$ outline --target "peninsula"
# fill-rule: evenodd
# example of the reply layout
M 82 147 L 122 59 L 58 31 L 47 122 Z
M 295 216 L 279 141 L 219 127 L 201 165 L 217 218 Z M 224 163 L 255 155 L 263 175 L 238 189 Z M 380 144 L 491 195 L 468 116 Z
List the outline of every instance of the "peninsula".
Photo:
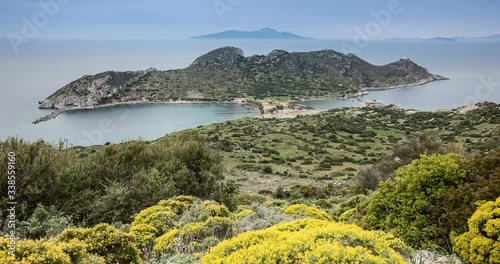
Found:
M 40 109 L 56 109 L 54 113 L 36 120 L 34 124 L 52 119 L 62 112 L 70 110 L 89 109 L 120 104 L 149 103 L 204 102 L 256 102 L 275 97 L 287 97 L 291 100 L 318 98 L 352 97 L 371 89 L 384 89 L 417 85 L 447 78 L 429 73 L 426 69 L 405 58 L 383 66 L 373 65 L 352 54 L 345 54 L 330 50 L 303 52 L 289 52 L 282 50 L 275 50 L 266 55 L 257 55 L 245 57 L 241 49 L 233 47 L 222 47 L 199 57 L 188 68 L 163 71 L 150 68 L 146 70 L 122 72 L 109 71 L 82 77 L 68 84 L 38 103 Z

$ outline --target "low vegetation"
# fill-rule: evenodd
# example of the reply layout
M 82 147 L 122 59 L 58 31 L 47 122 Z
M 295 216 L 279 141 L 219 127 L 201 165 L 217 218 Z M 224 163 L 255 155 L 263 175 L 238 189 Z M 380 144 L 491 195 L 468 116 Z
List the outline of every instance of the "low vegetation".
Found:
M 282 120 L 243 119 L 172 134 L 152 142 L 135 141 L 91 147 L 69 147 L 64 144 L 52 145 L 42 141 L 32 143 L 13 138 L 0 142 L 0 160 L 6 161 L 8 151 L 16 151 L 17 161 L 17 247 L 14 256 L 6 254 L 9 244 L 7 223 L 2 221 L 0 235 L 0 263 L 177 263 L 417 263 L 424 251 L 444 251 L 454 260 L 452 249 L 467 263 L 499 263 L 498 251 L 500 226 L 498 222 L 500 187 L 499 105 L 485 103 L 470 111 L 412 112 L 389 107 L 332 110 L 319 115 Z M 0 171 L 0 189 L 6 189 L 6 171 Z M 2 195 L 0 207 L 4 213 L 7 198 Z

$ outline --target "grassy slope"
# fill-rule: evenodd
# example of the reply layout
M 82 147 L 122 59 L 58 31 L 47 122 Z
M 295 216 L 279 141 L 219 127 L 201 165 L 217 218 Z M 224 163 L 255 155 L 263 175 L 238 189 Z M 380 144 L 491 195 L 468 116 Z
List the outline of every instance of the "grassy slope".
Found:
M 302 116 L 292 119 L 243 119 L 197 128 L 200 132 L 208 137 L 215 147 L 222 149 L 228 178 L 237 181 L 241 186 L 242 193 L 256 193 L 263 190 L 273 191 L 280 186 L 287 188 L 297 184 L 305 184 L 322 185 L 333 184 L 339 191 L 344 189 L 360 167 L 364 165 L 376 163 L 384 154 L 389 153 L 393 145 L 412 133 L 427 130 L 436 130 L 443 141 L 448 144 L 456 142 L 463 145 L 470 152 L 485 152 L 500 145 L 500 117 L 498 105 L 490 104 L 466 113 L 455 111 L 421 112 L 414 113 L 390 107 L 356 108 L 335 109 L 312 116 Z M 265 166 L 271 166 L 273 170 L 272 174 L 262 172 Z

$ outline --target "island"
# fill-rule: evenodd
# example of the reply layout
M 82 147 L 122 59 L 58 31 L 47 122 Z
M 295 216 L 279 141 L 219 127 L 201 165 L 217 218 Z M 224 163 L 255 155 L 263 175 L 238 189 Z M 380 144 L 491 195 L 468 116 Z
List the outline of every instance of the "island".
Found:
M 275 50 L 266 55 L 255 55 L 246 57 L 241 49 L 234 47 L 222 47 L 199 57 L 186 68 L 162 71 L 151 68 L 146 70 L 122 72 L 108 71 L 92 75 L 86 75 L 68 84 L 46 98 L 38 102 L 41 109 L 55 109 L 54 113 L 38 119 L 34 124 L 52 119 L 64 111 L 95 108 L 123 104 L 152 103 L 249 103 L 259 108 L 263 115 L 266 108 L 261 104 L 270 98 L 285 97 L 292 101 L 316 98 L 349 98 L 364 94 L 371 89 L 387 89 L 417 85 L 438 80 L 445 80 L 443 76 L 432 74 L 427 70 L 406 58 L 381 66 L 371 64 L 352 54 L 345 54 L 330 50 L 303 52 L 289 52 L 282 50 Z
M 500 39 L 500 34 L 494 34 L 496 35 L 491 35 L 479 37 L 444 37 L 422 38 L 388 38 L 383 40 L 388 41 L 428 41 L 433 42 L 431 41 L 440 42 L 447 42 L 468 41 L 499 41 Z

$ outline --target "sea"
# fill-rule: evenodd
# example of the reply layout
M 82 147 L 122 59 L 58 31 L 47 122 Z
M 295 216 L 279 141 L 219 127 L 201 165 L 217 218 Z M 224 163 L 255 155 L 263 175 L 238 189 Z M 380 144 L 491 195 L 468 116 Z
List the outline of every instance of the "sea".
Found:
M 55 143 L 62 140 L 73 146 L 85 146 L 101 144 L 108 142 L 116 143 L 128 140 L 153 140 L 173 132 L 240 118 L 258 116 L 257 112 L 249 106 L 228 104 L 153 104 L 109 107 L 91 110 L 65 112 L 53 120 L 35 125 L 31 122 L 52 111 L 38 109 L 37 103 L 68 83 L 83 76 L 110 70 L 120 71 L 143 70 L 152 67 L 162 70 L 184 68 L 199 56 L 214 49 L 226 46 L 240 47 L 246 55 L 266 54 L 276 49 L 291 51 L 310 51 L 328 49 L 343 51 L 350 40 L 147 40 L 82 40 L 36 39 L 20 46 L 16 53 L 7 41 L 0 41 L 0 141 L 13 136 L 30 141 L 41 139 Z M 387 104 L 394 104 L 402 108 L 429 111 L 454 108 L 482 101 L 500 102 L 500 42 L 488 41 L 459 41 L 451 42 L 412 40 L 373 40 L 359 48 L 350 50 L 363 59 L 375 65 L 382 65 L 393 62 L 405 57 L 426 68 L 432 73 L 442 75 L 450 79 L 418 86 L 386 90 L 372 91 L 358 99 L 366 100 L 372 99 Z M 316 100 L 302 103 L 320 110 L 344 107 L 360 107 L 356 98 L 347 100 Z

